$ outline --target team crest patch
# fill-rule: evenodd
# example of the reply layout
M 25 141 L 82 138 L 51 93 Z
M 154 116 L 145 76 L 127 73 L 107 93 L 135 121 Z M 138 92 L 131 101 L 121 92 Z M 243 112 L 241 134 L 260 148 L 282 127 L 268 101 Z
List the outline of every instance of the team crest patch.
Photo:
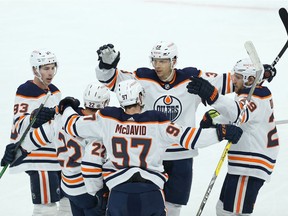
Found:
M 182 111 L 182 105 L 180 101 L 176 97 L 169 95 L 164 95 L 157 99 L 154 105 L 153 109 L 165 113 L 169 119 L 169 120 L 174 121 L 179 117 Z

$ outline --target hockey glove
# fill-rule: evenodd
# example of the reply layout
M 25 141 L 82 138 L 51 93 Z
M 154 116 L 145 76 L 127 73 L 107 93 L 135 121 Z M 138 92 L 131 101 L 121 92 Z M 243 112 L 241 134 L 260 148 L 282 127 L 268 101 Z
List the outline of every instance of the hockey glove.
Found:
M 1 166 L 5 166 L 10 164 L 14 161 L 16 154 L 16 144 L 12 143 L 11 143 L 7 145 L 5 151 L 4 155 L 1 161 Z
M 263 64 L 264 69 L 263 78 L 261 79 L 266 80 L 269 82 L 271 82 L 274 77 L 275 77 L 277 72 L 276 68 L 272 68 L 272 66 L 268 64 Z
M 33 128 L 37 128 L 41 126 L 43 124 L 53 119 L 55 114 L 55 109 L 53 108 L 43 107 L 39 112 L 39 108 L 36 109 L 32 111 L 30 118 L 30 122 L 33 119 L 36 114 L 37 114 L 36 119 L 32 126 Z
M 114 48 L 114 45 L 110 44 L 108 44 L 100 47 L 97 51 L 99 63 L 99 68 L 102 69 L 108 69 L 108 70 L 112 68 L 116 68 L 118 63 L 120 59 L 120 51 L 116 52 Z
M 80 101 L 77 99 L 73 97 L 66 97 L 60 101 L 58 107 L 60 115 L 61 113 L 62 115 L 64 111 L 67 107 L 71 107 L 76 111 L 80 105 Z
M 97 209 L 96 212 L 97 210 L 97 215 L 105 215 L 106 210 L 108 201 L 109 191 L 108 187 L 105 184 L 104 187 L 97 192 L 96 195 L 98 199 L 98 203 L 96 209 Z
M 214 128 L 216 127 L 214 123 L 213 122 L 213 118 L 214 118 L 220 115 L 220 113 L 214 109 L 212 109 L 208 111 L 204 114 L 202 119 L 200 123 L 200 127 L 203 128 L 207 128 L 214 127 Z
M 217 123 L 216 128 L 218 139 L 220 141 L 225 140 L 223 139 L 230 141 L 228 142 L 233 142 L 231 143 L 236 144 L 239 140 L 240 139 L 243 132 L 243 130 L 239 127 L 229 124 L 218 124 Z
M 196 77 L 190 77 L 191 81 L 188 83 L 187 88 L 189 93 L 198 95 L 210 105 L 214 103 L 218 98 L 218 91 L 216 87 L 215 87 L 206 80 L 202 78 Z

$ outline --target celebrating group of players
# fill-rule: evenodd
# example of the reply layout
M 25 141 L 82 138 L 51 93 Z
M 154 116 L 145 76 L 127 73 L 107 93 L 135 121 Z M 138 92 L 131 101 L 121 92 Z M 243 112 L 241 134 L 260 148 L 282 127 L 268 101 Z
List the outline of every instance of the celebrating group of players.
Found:
M 238 61 L 231 72 L 220 74 L 202 71 L 194 67 L 179 69 L 175 67 L 178 55 L 177 47 L 174 43 L 161 41 L 152 48 L 150 58 L 154 69 L 138 68 L 132 73 L 116 68 L 121 57 L 112 44 L 103 45 L 97 50 L 99 63 L 95 71 L 100 84 L 94 83 L 89 84 L 84 93 L 84 108 L 79 107 L 80 101 L 73 97 L 67 97 L 61 100 L 61 92 L 51 83 L 57 71 L 57 60 L 54 54 L 45 50 L 32 51 L 31 62 L 34 78 L 19 86 L 15 98 L 13 125 L 11 136 L 12 143 L 7 145 L 1 163 L 2 167 L 10 163 L 10 173 L 25 172 L 30 176 L 32 198 L 34 206 L 33 215 L 90 216 L 94 215 L 123 216 L 147 215 L 164 216 L 180 216 L 181 205 L 186 205 L 189 199 L 193 173 L 193 158 L 198 155 L 198 149 L 227 140 L 233 143 L 228 153 L 228 170 L 216 208 L 216 214 L 220 216 L 252 214 L 257 195 L 264 182 L 269 180 L 274 168 L 279 148 L 277 130 L 274 120 L 272 95 L 268 88 L 262 85 L 266 80 L 270 82 L 276 74 L 276 69 L 264 64 L 265 72 L 261 80 L 256 80 L 256 69 L 248 58 Z M 199 126 L 195 122 L 196 109 L 201 102 L 214 108 L 206 112 Z M 121 107 L 109 107 L 110 90 L 115 92 Z M 258 84 L 249 103 L 245 100 L 254 81 Z M 32 120 L 32 128 L 19 147 L 18 142 Z M 233 125 L 239 117 L 240 113 L 245 113 L 241 116 L 241 124 L 237 126 Z M 235 100 L 224 95 L 235 92 Z M 45 97 L 46 100 L 44 108 L 38 108 Z

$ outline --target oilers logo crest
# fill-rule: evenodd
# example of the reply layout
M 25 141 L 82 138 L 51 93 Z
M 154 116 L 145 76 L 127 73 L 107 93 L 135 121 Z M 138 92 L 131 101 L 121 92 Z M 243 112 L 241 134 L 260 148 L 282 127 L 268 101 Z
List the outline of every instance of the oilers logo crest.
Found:
M 182 111 L 182 105 L 180 101 L 175 97 L 170 95 L 164 95 L 157 99 L 155 103 L 154 104 L 154 110 L 160 111 L 166 114 L 170 121 L 171 120 L 173 123 L 179 117 Z

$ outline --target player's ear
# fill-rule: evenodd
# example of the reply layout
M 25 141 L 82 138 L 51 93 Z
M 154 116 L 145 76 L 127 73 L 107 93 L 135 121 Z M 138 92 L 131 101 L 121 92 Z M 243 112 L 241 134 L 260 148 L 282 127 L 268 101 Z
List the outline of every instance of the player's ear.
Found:
M 174 66 L 175 66 L 177 62 L 177 58 L 173 58 L 172 61 L 172 68 L 174 68 Z
M 248 78 L 247 86 L 251 86 L 253 83 L 255 79 L 255 77 L 251 76 Z
M 32 69 L 33 75 L 36 76 L 38 75 L 36 67 L 33 66 Z

